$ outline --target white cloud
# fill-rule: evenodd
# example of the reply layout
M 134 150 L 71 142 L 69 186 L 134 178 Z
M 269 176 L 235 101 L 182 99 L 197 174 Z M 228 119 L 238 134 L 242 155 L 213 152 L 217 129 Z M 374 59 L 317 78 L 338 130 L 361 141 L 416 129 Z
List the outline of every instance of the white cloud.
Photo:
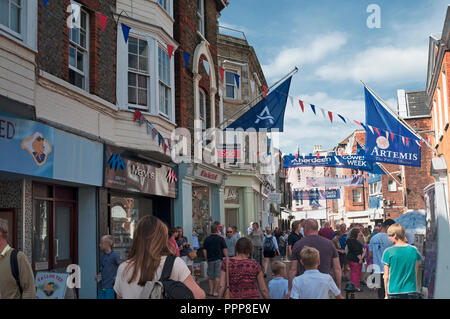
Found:
M 316 73 L 321 79 L 334 82 L 336 81 L 351 80 L 357 82 L 360 80 L 367 82 L 374 82 L 378 83 L 382 82 L 392 84 L 400 84 L 423 77 L 426 73 L 428 50 L 424 47 L 402 47 L 386 46 L 382 47 L 371 47 L 356 54 L 343 64 L 336 61 L 319 68 Z
M 339 49 L 347 43 L 347 36 L 343 33 L 335 32 L 330 34 L 322 35 L 316 37 L 307 45 L 282 49 L 272 63 L 264 65 L 262 67 L 264 71 L 266 78 L 271 78 L 283 75 L 288 72 L 296 66 L 301 66 L 308 63 L 315 63 L 328 56 L 330 53 Z

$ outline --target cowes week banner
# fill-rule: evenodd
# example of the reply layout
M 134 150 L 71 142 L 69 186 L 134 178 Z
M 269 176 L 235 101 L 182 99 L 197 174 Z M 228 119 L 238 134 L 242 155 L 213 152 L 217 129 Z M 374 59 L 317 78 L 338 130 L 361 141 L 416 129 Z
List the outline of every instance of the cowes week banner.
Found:
M 303 157 L 299 155 L 286 155 L 283 159 L 283 168 L 308 167 L 312 166 L 317 167 L 321 166 L 324 167 L 338 167 L 358 170 L 367 171 L 373 171 L 373 162 L 368 160 L 364 155 L 353 155 L 331 156 L 320 157 L 314 156 L 307 156 Z

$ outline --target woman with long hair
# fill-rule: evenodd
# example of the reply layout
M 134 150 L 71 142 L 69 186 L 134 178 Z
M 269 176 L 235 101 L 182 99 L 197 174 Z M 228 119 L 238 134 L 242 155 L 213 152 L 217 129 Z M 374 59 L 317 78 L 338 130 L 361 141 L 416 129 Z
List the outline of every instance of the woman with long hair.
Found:
M 251 240 L 245 237 L 243 237 L 236 242 L 235 249 L 235 258 L 226 258 L 222 264 L 219 289 L 219 299 L 224 295 L 226 288 L 229 288 L 232 299 L 259 299 L 261 294 L 264 299 L 269 299 L 269 293 L 265 283 L 261 266 L 257 261 L 250 259 L 253 254 L 253 244 Z M 228 259 L 228 277 L 229 287 L 225 286 L 227 285 L 227 259 Z
M 168 229 L 166 225 L 160 220 L 153 216 L 145 216 L 138 222 L 134 232 L 132 245 L 127 260 L 119 266 L 114 287 L 118 299 L 139 299 L 147 281 L 152 281 L 159 280 L 166 260 L 167 256 L 171 255 L 175 255 L 175 250 L 169 242 Z M 183 282 L 192 292 L 196 299 L 205 299 L 205 293 L 195 282 L 188 268 L 182 259 L 177 257 L 175 260 L 170 278 L 171 280 Z
M 360 291 L 359 286 L 363 260 L 365 253 L 364 255 L 363 245 L 360 241 L 363 235 L 359 228 L 355 227 L 351 231 L 349 239 L 347 241 L 348 252 L 347 255 L 347 261 L 349 265 L 350 269 L 350 278 L 351 282 L 356 286 L 357 291 Z

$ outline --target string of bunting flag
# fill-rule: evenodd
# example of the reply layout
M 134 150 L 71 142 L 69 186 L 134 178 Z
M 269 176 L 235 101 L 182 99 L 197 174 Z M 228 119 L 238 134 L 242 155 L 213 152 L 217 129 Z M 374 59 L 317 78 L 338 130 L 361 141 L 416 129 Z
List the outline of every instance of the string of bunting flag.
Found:
M 382 130 L 386 132 L 386 138 L 391 140 L 394 144 L 394 137 L 397 136 L 399 141 L 401 141 L 403 145 L 408 146 L 410 139 L 408 138 L 392 132 L 387 132 L 387 131 L 371 126 L 359 121 L 350 119 L 349 117 L 330 111 L 311 103 L 307 103 L 303 100 L 294 97 L 290 95 L 287 95 L 291 103 L 295 108 L 294 101 L 295 100 L 297 101 L 303 114 L 308 106 L 316 117 L 319 110 L 324 118 L 328 119 L 331 123 L 338 118 L 346 125 L 356 125 L 360 126 L 366 130 L 366 131 L 370 130 L 373 134 L 377 133 L 380 137 Z M 420 146 L 418 147 L 422 147 L 422 141 L 418 139 L 414 141 Z M 429 138 L 427 136 L 427 141 Z
M 171 141 L 168 137 L 167 139 L 167 143 L 166 140 L 151 123 L 152 122 L 148 121 L 140 111 L 136 109 L 134 115 L 134 122 L 138 121 L 140 127 L 145 121 L 147 130 L 147 134 L 152 134 L 152 138 L 154 141 L 157 135 L 158 139 L 158 145 L 163 147 L 164 151 L 164 154 L 166 154 L 167 149 L 172 150 L 171 145 Z

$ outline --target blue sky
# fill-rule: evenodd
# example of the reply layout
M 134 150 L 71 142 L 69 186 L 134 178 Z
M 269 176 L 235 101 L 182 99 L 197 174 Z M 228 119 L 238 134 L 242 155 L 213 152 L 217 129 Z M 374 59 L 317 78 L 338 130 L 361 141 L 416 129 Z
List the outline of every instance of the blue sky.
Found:
M 425 90 L 426 80 L 429 34 L 442 32 L 448 2 L 439 0 L 426 1 L 420 0 L 374 0 L 370 1 L 356 0 L 314 0 L 230 0 L 230 5 L 222 13 L 219 24 L 244 31 L 249 42 L 255 49 L 269 85 L 273 83 L 296 66 L 302 68 L 293 78 L 289 95 L 352 119 L 365 121 L 363 87 L 360 80 L 365 82 L 373 89 L 393 108 L 397 107 L 396 93 L 398 88 L 413 91 Z M 288 100 L 285 121 L 285 131 L 279 135 L 279 146 L 284 153 L 294 153 L 300 146 L 300 152 L 310 153 L 316 143 L 328 150 L 347 137 L 357 126 L 344 125 L 337 122 L 332 124 L 319 114 L 315 117 L 308 106 L 303 114 L 295 100 L 293 108 Z M 368 29 L 366 22 L 370 14 L 365 11 L 370 4 L 377 4 L 381 10 L 381 29 Z

